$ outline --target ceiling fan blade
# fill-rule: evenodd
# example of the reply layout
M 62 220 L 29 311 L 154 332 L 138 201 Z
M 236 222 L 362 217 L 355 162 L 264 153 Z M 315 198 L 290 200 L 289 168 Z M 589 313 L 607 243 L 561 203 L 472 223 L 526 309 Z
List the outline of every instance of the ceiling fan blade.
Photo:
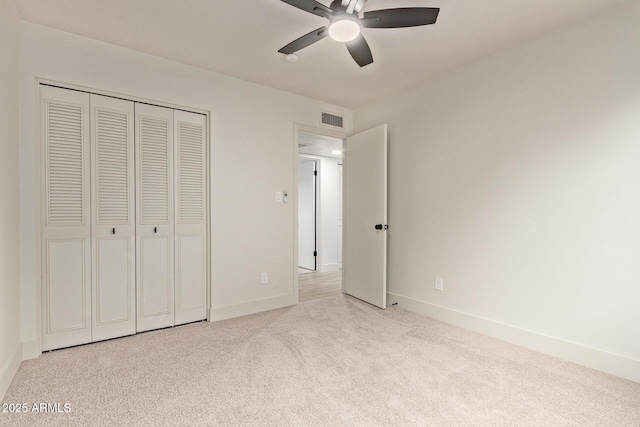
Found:
M 373 57 L 370 49 L 368 44 L 361 33 L 357 38 L 350 42 L 345 43 L 348 50 L 351 55 L 357 64 L 361 67 L 363 67 L 373 62 Z
M 324 38 L 328 35 L 328 27 L 321 27 L 295 40 L 282 48 L 277 52 L 285 54 L 291 54 L 309 46 L 314 43 L 318 42 Z
M 433 24 L 436 22 L 440 9 L 438 8 L 424 8 L 414 7 L 412 8 L 404 8 L 388 9 L 365 12 L 361 21 L 364 28 L 397 28 L 419 26 Z
M 328 7 L 314 0 L 280 0 L 290 5 L 313 14 L 323 17 L 330 17 L 334 12 Z

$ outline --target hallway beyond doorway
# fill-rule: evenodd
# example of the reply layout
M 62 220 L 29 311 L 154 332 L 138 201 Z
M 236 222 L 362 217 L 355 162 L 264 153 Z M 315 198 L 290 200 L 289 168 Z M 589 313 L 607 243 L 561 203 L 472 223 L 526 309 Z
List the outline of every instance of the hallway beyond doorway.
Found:
M 299 302 L 307 301 L 337 295 L 342 292 L 342 270 L 337 271 L 322 273 L 313 272 L 299 273 Z

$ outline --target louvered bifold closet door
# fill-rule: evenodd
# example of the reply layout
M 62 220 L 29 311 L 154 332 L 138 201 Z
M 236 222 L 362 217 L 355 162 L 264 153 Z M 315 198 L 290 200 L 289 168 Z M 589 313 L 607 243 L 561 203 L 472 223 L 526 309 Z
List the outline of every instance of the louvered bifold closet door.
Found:
M 136 333 L 135 272 L 135 213 L 134 190 L 134 102 L 96 95 L 91 95 L 90 101 L 92 122 L 91 136 L 92 168 L 92 301 L 93 341 L 108 339 Z
M 175 110 L 174 114 L 175 122 L 175 160 L 176 180 L 175 227 L 175 285 L 176 289 L 175 316 L 175 324 L 181 324 L 206 319 L 207 277 L 207 243 L 206 234 L 207 230 L 206 163 L 207 156 L 206 147 L 206 116 L 199 114 Z
M 90 172 L 89 94 L 46 86 L 40 86 L 42 147 L 41 156 L 42 219 L 43 339 L 43 351 L 91 342 L 91 270 Z
M 135 146 L 137 183 L 136 188 L 136 224 L 137 304 L 137 331 L 145 331 L 174 325 L 174 216 L 173 193 L 174 182 L 173 173 L 173 110 L 149 105 L 135 103 L 136 131 Z

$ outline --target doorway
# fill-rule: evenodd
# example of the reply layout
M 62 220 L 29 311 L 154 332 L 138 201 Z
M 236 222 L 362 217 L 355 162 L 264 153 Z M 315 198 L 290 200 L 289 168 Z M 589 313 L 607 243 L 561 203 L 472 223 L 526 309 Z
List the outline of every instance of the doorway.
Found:
M 298 195 L 297 199 L 298 231 L 298 301 L 302 302 L 314 299 L 322 298 L 342 293 L 342 178 L 342 159 L 343 139 L 300 130 L 296 133 L 298 137 L 298 172 L 297 183 Z

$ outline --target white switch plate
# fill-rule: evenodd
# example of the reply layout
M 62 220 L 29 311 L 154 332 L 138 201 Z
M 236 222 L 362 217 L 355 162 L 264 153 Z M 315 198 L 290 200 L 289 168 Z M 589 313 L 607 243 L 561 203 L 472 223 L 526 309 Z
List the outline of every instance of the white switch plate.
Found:
M 434 281 L 434 289 L 437 291 L 443 291 L 443 278 L 436 277 Z
M 281 203 L 283 202 L 283 192 L 281 191 L 277 191 L 276 194 L 276 202 Z
M 262 272 L 261 275 L 261 284 L 266 285 L 264 284 L 268 284 L 268 273 L 266 272 Z

